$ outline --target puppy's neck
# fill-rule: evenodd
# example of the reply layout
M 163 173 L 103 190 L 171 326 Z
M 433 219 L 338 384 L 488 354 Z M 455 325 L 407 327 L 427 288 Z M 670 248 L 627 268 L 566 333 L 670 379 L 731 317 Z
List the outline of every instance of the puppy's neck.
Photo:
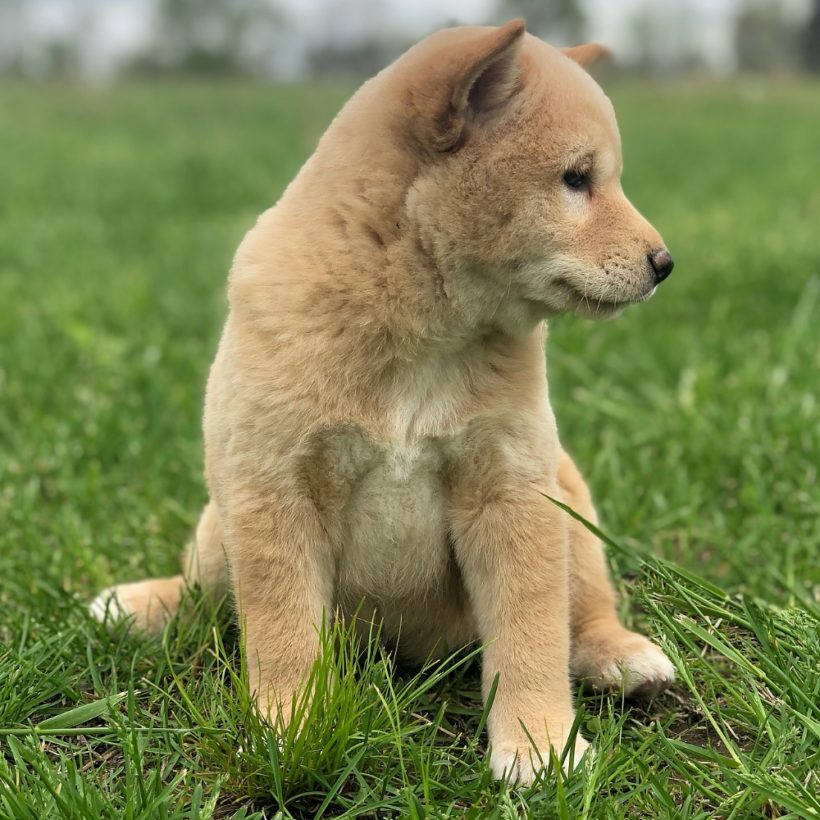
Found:
M 416 171 L 411 158 L 390 164 L 374 154 L 370 171 L 363 170 L 362 162 L 345 162 L 346 152 L 324 150 L 322 144 L 274 208 L 263 214 L 238 251 L 230 283 L 231 308 L 247 315 L 258 330 L 279 336 L 284 328 L 302 327 L 304 333 L 325 338 L 324 348 L 347 357 L 368 348 L 372 361 L 405 363 L 474 348 L 484 338 L 509 336 L 512 340 L 529 336 L 544 317 L 543 308 L 516 297 L 511 288 L 512 271 L 492 270 L 439 247 L 436 232 L 416 218 L 409 204 Z

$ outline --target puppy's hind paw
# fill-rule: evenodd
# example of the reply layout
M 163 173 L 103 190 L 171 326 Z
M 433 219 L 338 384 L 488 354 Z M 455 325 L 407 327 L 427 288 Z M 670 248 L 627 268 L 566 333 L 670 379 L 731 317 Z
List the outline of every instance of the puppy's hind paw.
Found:
M 675 681 L 675 668 L 659 647 L 643 636 L 620 627 L 613 629 L 599 629 L 582 634 L 576 640 L 576 644 L 573 648 L 573 674 L 579 682 L 589 684 L 595 689 L 619 692 L 628 697 L 654 697 L 669 687 Z
M 623 659 L 618 663 L 617 668 L 621 678 L 621 688 L 626 696 L 649 698 L 654 697 L 667 689 L 675 680 L 675 669 L 671 662 L 662 650 L 652 643 L 647 649 Z

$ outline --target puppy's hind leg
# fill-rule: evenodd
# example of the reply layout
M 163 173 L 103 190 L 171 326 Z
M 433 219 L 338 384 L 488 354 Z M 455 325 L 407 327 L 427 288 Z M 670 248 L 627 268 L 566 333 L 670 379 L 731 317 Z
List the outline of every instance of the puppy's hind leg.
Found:
M 187 547 L 183 563 L 184 573 L 170 577 L 151 579 L 109 587 L 98 595 L 90 605 L 90 613 L 98 620 L 111 622 L 133 617 L 134 625 L 143 632 L 152 633 L 160 632 L 168 620 L 178 611 L 184 592 L 188 586 L 199 585 L 203 591 L 216 598 L 221 597 L 227 589 L 228 575 L 220 527 L 215 505 L 211 501 L 204 509 L 199 521 L 194 539 Z
M 673 666 L 661 649 L 645 637 L 622 626 L 617 615 L 615 593 L 610 580 L 605 558 L 600 542 L 582 523 L 572 519 L 570 526 L 571 606 L 571 669 L 573 677 L 598 689 L 621 691 L 625 695 L 652 696 L 664 690 L 674 681 L 675 674 Z M 597 523 L 597 518 L 588 489 L 576 466 L 564 452 L 559 465 L 558 479 L 565 503 L 590 522 Z

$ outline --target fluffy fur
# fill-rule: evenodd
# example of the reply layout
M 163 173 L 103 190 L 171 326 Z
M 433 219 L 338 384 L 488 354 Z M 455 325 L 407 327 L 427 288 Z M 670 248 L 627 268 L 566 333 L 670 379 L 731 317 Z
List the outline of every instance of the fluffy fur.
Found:
M 521 20 L 499 27 L 446 29 L 427 38 L 362 87 L 344 107 L 276 206 L 261 216 L 236 253 L 229 286 L 230 310 L 208 385 L 204 421 L 207 481 L 211 496 L 185 563 L 185 576 L 122 585 L 105 591 L 91 607 L 96 615 L 131 615 L 142 628 L 155 631 L 177 610 L 186 580 L 218 594 L 230 587 L 245 623 L 251 684 L 263 710 L 275 716 L 286 710 L 317 654 L 317 625 L 331 613 L 376 615 L 403 655 L 415 659 L 481 640 L 485 692 L 498 672 L 500 680 L 488 725 L 493 772 L 529 783 L 552 746 L 561 753 L 574 719 L 569 675 L 624 692 L 660 692 L 675 674 L 657 646 L 620 625 L 601 547 L 592 535 L 543 496 L 557 496 L 593 522 L 596 514 L 583 479 L 560 444 L 549 400 L 544 362 L 544 320 L 563 311 L 603 317 L 650 296 L 659 280 L 649 256 L 664 249 L 661 238 L 626 199 L 620 186 L 620 142 L 612 106 L 582 66 L 600 56 L 600 46 L 582 46 L 564 53 L 526 34 Z M 586 182 L 571 187 L 564 177 L 569 170 Z M 578 736 L 574 756 L 579 761 L 587 744 Z

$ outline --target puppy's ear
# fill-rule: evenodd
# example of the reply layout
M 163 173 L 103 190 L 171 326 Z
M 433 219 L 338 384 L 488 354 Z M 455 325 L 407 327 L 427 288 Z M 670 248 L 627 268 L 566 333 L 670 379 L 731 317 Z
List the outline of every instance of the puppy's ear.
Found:
M 516 19 L 481 36 L 465 53 L 461 70 L 456 78 L 451 104 L 453 111 L 462 113 L 468 110 L 474 115 L 497 108 L 513 95 L 519 75 L 518 54 L 525 29 L 524 20 Z
M 563 53 L 582 67 L 586 68 L 595 64 L 602 60 L 612 58 L 612 52 L 606 47 L 597 43 L 589 43 L 572 47 L 562 49 Z
M 438 151 L 449 151 L 455 149 L 464 141 L 468 124 L 499 111 L 518 90 L 520 77 L 519 53 L 525 29 L 524 20 L 515 19 L 499 27 L 467 29 L 463 37 L 452 43 L 453 52 L 448 55 L 449 83 L 450 94 L 440 101 L 441 108 L 436 114 L 434 143 Z
M 581 46 L 572 46 L 572 48 L 562 48 L 561 51 L 583 68 L 587 68 L 603 60 L 609 60 L 612 56 L 612 52 L 605 46 L 603 46 L 599 43 L 586 43 Z

